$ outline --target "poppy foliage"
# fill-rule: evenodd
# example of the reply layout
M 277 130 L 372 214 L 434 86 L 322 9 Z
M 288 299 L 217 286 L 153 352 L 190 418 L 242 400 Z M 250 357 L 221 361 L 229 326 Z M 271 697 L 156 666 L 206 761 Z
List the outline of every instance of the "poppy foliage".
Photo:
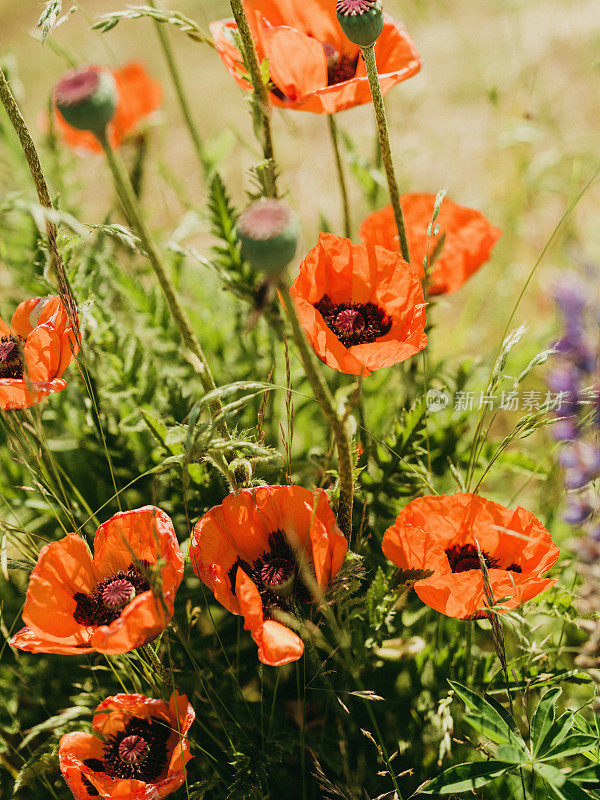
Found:
M 404 361 L 417 353 L 428 344 L 425 329 L 425 304 L 420 279 L 400 255 L 379 247 L 354 245 L 350 240 L 321 232 L 318 243 L 301 262 L 299 274 L 292 286 L 290 293 L 295 303 L 298 316 L 317 355 L 329 366 L 343 373 L 369 375 L 372 371 Z
M 25 604 L 22 614 L 26 626 L 11 638 L 10 645 L 24 650 L 72 655 L 90 652 L 121 653 L 137 648 L 160 635 L 173 614 L 175 594 L 182 580 L 184 561 L 171 520 L 165 512 L 151 505 L 142 508 L 118 513 L 98 528 L 95 538 L 93 558 L 83 538 L 76 534 L 71 534 L 42 548 L 36 565 L 30 577 Z
M 78 351 L 77 338 L 65 308 L 59 296 L 51 296 L 44 298 L 32 298 L 19 304 L 9 325 L 0 318 L 0 410 L 27 408 L 38 403 L 50 393 L 62 391 L 67 386 L 62 376 Z
M 173 692 L 169 702 L 149 698 L 139 694 L 119 694 L 105 699 L 96 709 L 92 724 L 94 733 L 77 732 L 65 734 L 59 743 L 59 763 L 61 771 L 76 800 L 87 800 L 91 797 L 110 798 L 120 800 L 137 800 L 166 797 L 180 787 L 185 779 L 185 765 L 191 757 L 187 735 L 196 715 L 186 696 Z
M 345 36 L 336 18 L 335 2 L 326 0 L 304 0 L 298 3 L 287 0 L 245 0 L 244 5 L 260 62 L 267 58 L 272 86 L 270 93 L 271 103 L 280 107 L 325 114 L 330 114 L 371 101 L 366 69 L 358 47 Z M 384 93 L 396 84 L 416 74 L 421 67 L 420 58 L 412 41 L 401 26 L 386 16 L 382 33 L 375 45 L 375 53 L 381 78 L 381 86 Z M 236 45 L 237 26 L 234 20 L 226 19 L 210 24 L 215 46 L 228 70 L 242 88 L 250 88 L 244 76 L 241 56 Z
M 400 200 L 407 236 L 411 265 L 424 277 L 423 262 L 428 257 L 428 291 L 431 295 L 451 293 L 457 290 L 490 258 L 491 252 L 502 232 L 490 224 L 479 211 L 459 205 L 446 198 L 442 202 L 435 224 L 438 232 L 428 236 L 428 229 L 433 219 L 436 195 L 415 193 L 402 196 Z M 369 215 L 360 226 L 360 237 L 365 244 L 379 245 L 391 250 L 400 251 L 399 238 L 392 206 L 388 206 Z
M 151 77 L 142 63 L 131 62 L 119 69 L 111 70 L 114 77 L 118 95 L 117 107 L 113 118 L 108 127 L 108 136 L 113 147 L 119 147 L 125 139 L 134 135 L 138 132 L 143 121 L 159 108 L 162 98 L 162 85 Z M 77 151 L 101 153 L 102 148 L 94 135 L 88 131 L 79 130 L 68 124 L 55 105 L 54 112 L 54 119 L 61 136 L 65 143 Z M 101 69 L 93 66 L 90 68 Z
M 385 533 L 382 546 L 384 554 L 401 569 L 423 571 L 431 574 L 415 583 L 415 591 L 423 602 L 445 615 L 461 619 L 481 618 L 489 605 L 484 586 L 484 577 L 477 546 L 486 565 L 494 601 L 506 609 L 513 609 L 552 586 L 555 580 L 542 577 L 556 562 L 560 552 L 549 533 L 535 516 L 521 507 L 513 510 L 474 494 L 459 493 L 452 495 L 427 496 L 415 499 L 402 510 L 394 523 Z
M 347 542 L 337 525 L 324 490 L 310 491 L 299 486 L 265 486 L 232 494 L 201 518 L 194 528 L 190 552 L 194 571 L 211 590 L 218 601 L 231 612 L 243 615 L 245 624 L 258 646 L 258 657 L 265 664 L 279 666 L 299 659 L 304 651 L 303 639 L 278 619 L 309 611 L 315 590 L 323 591 L 341 567 L 347 550 Z

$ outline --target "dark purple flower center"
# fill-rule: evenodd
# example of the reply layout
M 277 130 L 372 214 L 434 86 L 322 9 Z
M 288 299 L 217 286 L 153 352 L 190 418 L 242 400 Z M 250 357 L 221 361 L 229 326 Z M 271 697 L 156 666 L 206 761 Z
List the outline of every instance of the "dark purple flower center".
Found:
M 83 67 L 72 72 L 66 76 L 57 84 L 55 92 L 57 104 L 64 106 L 73 106 L 91 98 L 99 85 L 100 78 L 98 70 L 88 67 Z
M 167 743 L 171 733 L 170 727 L 162 720 L 155 718 L 136 718 L 129 719 L 122 731 L 110 737 L 106 742 L 102 759 L 88 759 L 83 762 L 90 770 L 104 774 L 112 778 L 133 779 L 151 783 L 160 778 L 167 765 Z M 97 792 L 89 781 L 82 775 L 83 780 L 90 795 L 95 796 Z
M 239 557 L 229 571 L 229 578 L 232 591 L 235 592 L 236 577 L 239 567 L 249 576 L 256 586 L 262 599 L 264 612 L 268 615 L 270 609 L 277 608 L 290 612 L 295 602 L 308 602 L 310 598 L 310 593 L 300 577 L 296 555 L 289 543 L 283 531 L 278 531 L 269 535 L 269 550 L 265 552 L 251 564 Z
M 0 379 L 23 379 L 23 370 L 22 349 L 25 342 L 25 338 L 18 336 L 2 336 L 0 339 Z
M 337 0 L 336 9 L 336 13 L 346 16 L 360 16 L 372 10 L 376 5 L 376 0 Z
M 323 49 L 327 60 L 328 82 L 329 86 L 338 84 L 351 79 L 355 78 L 359 59 L 358 52 L 352 57 L 344 53 L 341 54 L 334 46 L 328 43 L 323 43 Z
M 335 304 L 326 294 L 314 307 L 322 316 L 325 322 L 346 348 L 359 344 L 372 343 L 389 332 L 392 325 L 392 321 L 383 310 L 371 302 L 365 303 L 343 303 Z
M 81 592 L 75 593 L 74 598 L 77 604 L 74 613 L 74 618 L 79 624 L 92 627 L 110 624 L 119 617 L 124 607 L 139 594 L 150 589 L 150 585 L 147 578 L 134 564 L 130 564 L 126 571 L 122 570 L 98 584 L 89 595 Z M 142 562 L 144 568 L 149 566 L 148 562 Z
M 453 573 L 459 573 L 474 570 L 481 570 L 481 565 L 477 549 L 474 545 L 467 544 L 465 545 L 455 545 L 445 551 L 451 569 Z M 501 568 L 499 560 L 484 551 L 480 551 L 485 564 L 488 569 L 496 569 Z M 507 570 L 519 573 L 522 571 L 520 566 L 514 563 L 506 568 Z

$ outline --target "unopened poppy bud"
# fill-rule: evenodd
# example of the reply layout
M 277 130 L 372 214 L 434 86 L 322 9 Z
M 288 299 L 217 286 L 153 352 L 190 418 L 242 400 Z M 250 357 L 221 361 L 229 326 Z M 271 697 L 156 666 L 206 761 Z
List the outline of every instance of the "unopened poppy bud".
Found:
M 243 256 L 255 269 L 273 274 L 281 274 L 295 256 L 299 235 L 299 223 L 296 215 L 286 203 L 280 200 L 262 198 L 249 206 L 240 217 L 237 228 L 237 234 L 241 244 Z
M 68 124 L 79 130 L 89 131 L 95 134 L 100 134 L 114 117 L 118 102 L 118 92 L 115 80 L 109 69 L 95 66 L 86 66 L 69 71 L 55 87 L 54 96 L 56 108 Z
M 346 36 L 354 43 L 362 47 L 371 47 L 381 34 L 383 29 L 383 13 L 381 0 L 337 0 L 336 8 L 338 20 Z

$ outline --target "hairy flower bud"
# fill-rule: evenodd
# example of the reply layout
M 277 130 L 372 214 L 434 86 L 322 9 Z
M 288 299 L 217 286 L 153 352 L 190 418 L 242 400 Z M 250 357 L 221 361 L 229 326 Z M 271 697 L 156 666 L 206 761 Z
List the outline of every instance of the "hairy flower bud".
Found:
M 383 27 L 383 13 L 381 0 L 337 0 L 336 8 L 338 20 L 346 36 L 354 43 L 362 47 L 371 47 L 382 33 Z
M 244 258 L 257 270 L 273 274 L 280 274 L 293 259 L 296 252 L 299 235 L 299 223 L 295 214 L 287 204 L 280 200 L 263 198 L 252 203 L 243 213 L 238 221 L 237 234 L 240 241 Z
M 115 80 L 109 69 L 95 66 L 85 66 L 73 70 L 64 75 L 54 89 L 54 98 L 56 107 L 66 122 L 74 128 L 98 134 L 102 132 L 114 117 L 118 101 L 118 93 Z

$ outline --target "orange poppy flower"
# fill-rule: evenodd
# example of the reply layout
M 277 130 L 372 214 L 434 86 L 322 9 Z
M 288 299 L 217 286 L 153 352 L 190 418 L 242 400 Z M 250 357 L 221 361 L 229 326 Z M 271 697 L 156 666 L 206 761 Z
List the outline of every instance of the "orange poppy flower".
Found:
M 67 386 L 62 376 L 78 351 L 76 337 L 64 306 L 59 296 L 51 296 L 44 298 L 33 298 L 20 304 L 13 315 L 10 326 L 0 318 L 0 410 L 27 408 L 39 402 L 50 393 L 62 391 Z
M 553 542 L 549 533 L 531 513 L 520 507 L 512 510 L 473 494 L 453 494 L 416 498 L 402 510 L 394 523 L 385 533 L 382 546 L 384 554 L 400 568 L 432 571 L 432 575 L 415 583 L 415 591 L 424 603 L 448 616 L 460 619 L 483 618 L 487 604 L 482 572 L 476 546 L 477 540 L 488 570 L 494 600 L 507 609 L 513 609 L 534 597 L 557 581 L 541 577 L 555 564 L 560 552 Z
M 109 139 L 113 147 L 119 147 L 125 138 L 134 134 L 142 121 L 159 107 L 162 99 L 162 86 L 150 76 L 142 63 L 132 62 L 119 69 L 111 71 L 115 80 L 119 98 L 115 115 L 108 127 Z M 90 132 L 76 129 L 67 123 L 55 106 L 54 111 L 54 120 L 64 141 L 73 148 L 78 150 L 101 153 L 102 149 L 95 136 Z
M 342 31 L 336 16 L 335 0 L 304 0 L 300 3 L 289 0 L 245 0 L 244 5 L 260 62 L 267 58 L 273 88 L 270 93 L 271 102 L 276 106 L 318 113 L 331 114 L 354 106 L 372 102 L 364 61 L 360 56 L 360 48 L 349 40 Z M 385 16 L 383 32 L 375 44 L 375 50 L 382 89 L 384 93 L 397 83 L 417 74 L 421 65 L 420 58 L 410 37 L 396 22 Z M 233 19 L 224 19 L 210 25 L 216 47 L 227 69 L 243 89 L 251 88 L 241 75 L 242 59 L 235 42 L 237 26 Z
M 233 493 L 202 517 L 195 526 L 190 549 L 194 571 L 211 590 L 218 601 L 232 613 L 244 616 L 245 624 L 258 646 L 258 656 L 261 662 L 275 667 L 300 659 L 304 649 L 303 641 L 291 630 L 276 619 L 277 610 L 290 613 L 311 599 L 311 594 L 302 577 L 303 568 L 310 569 L 319 588 L 325 588 L 340 569 L 346 555 L 347 541 L 337 526 L 325 492 L 321 489 L 313 492 L 298 486 L 264 486 Z
M 136 694 L 119 694 L 107 698 L 97 707 L 92 723 L 95 734 L 76 732 L 63 735 L 59 745 L 59 765 L 64 778 L 76 800 L 87 800 L 91 797 L 110 798 L 114 800 L 148 800 L 166 797 L 180 787 L 185 779 L 185 764 L 191 757 L 187 735 L 196 715 L 186 696 L 174 692 L 168 703 Z
M 400 255 L 379 247 L 353 245 L 351 240 L 321 232 L 317 246 L 310 251 L 300 266 L 300 273 L 289 291 L 296 305 L 299 318 L 317 355 L 331 367 L 343 373 L 370 375 L 371 371 L 405 361 L 428 345 L 425 330 L 425 304 L 421 283 L 416 274 Z
M 424 194 L 407 194 L 401 197 L 401 206 L 403 213 L 412 266 L 424 277 L 423 263 L 428 251 L 431 256 L 441 236 L 445 236 L 442 250 L 429 269 L 429 294 L 441 294 L 454 292 L 490 258 L 491 251 L 501 234 L 500 230 L 489 223 L 481 213 L 473 209 L 457 205 L 447 198 L 443 200 L 436 222 L 440 232 L 429 240 L 427 230 L 432 220 L 436 195 Z M 391 205 L 369 215 L 363 222 L 359 231 L 362 241 L 367 244 L 379 245 L 391 250 L 400 251 L 399 240 L 393 210 Z
M 174 597 L 183 577 L 184 561 L 171 520 L 165 512 L 152 505 L 134 510 L 118 513 L 98 528 L 95 538 L 93 559 L 84 540 L 76 534 L 69 534 L 61 540 L 44 546 L 30 578 L 22 616 L 26 626 L 11 638 L 10 644 L 23 650 L 71 655 L 93 651 L 114 654 L 130 651 L 157 637 L 164 629 L 174 612 Z M 160 560 L 162 565 L 155 581 L 153 575 Z

